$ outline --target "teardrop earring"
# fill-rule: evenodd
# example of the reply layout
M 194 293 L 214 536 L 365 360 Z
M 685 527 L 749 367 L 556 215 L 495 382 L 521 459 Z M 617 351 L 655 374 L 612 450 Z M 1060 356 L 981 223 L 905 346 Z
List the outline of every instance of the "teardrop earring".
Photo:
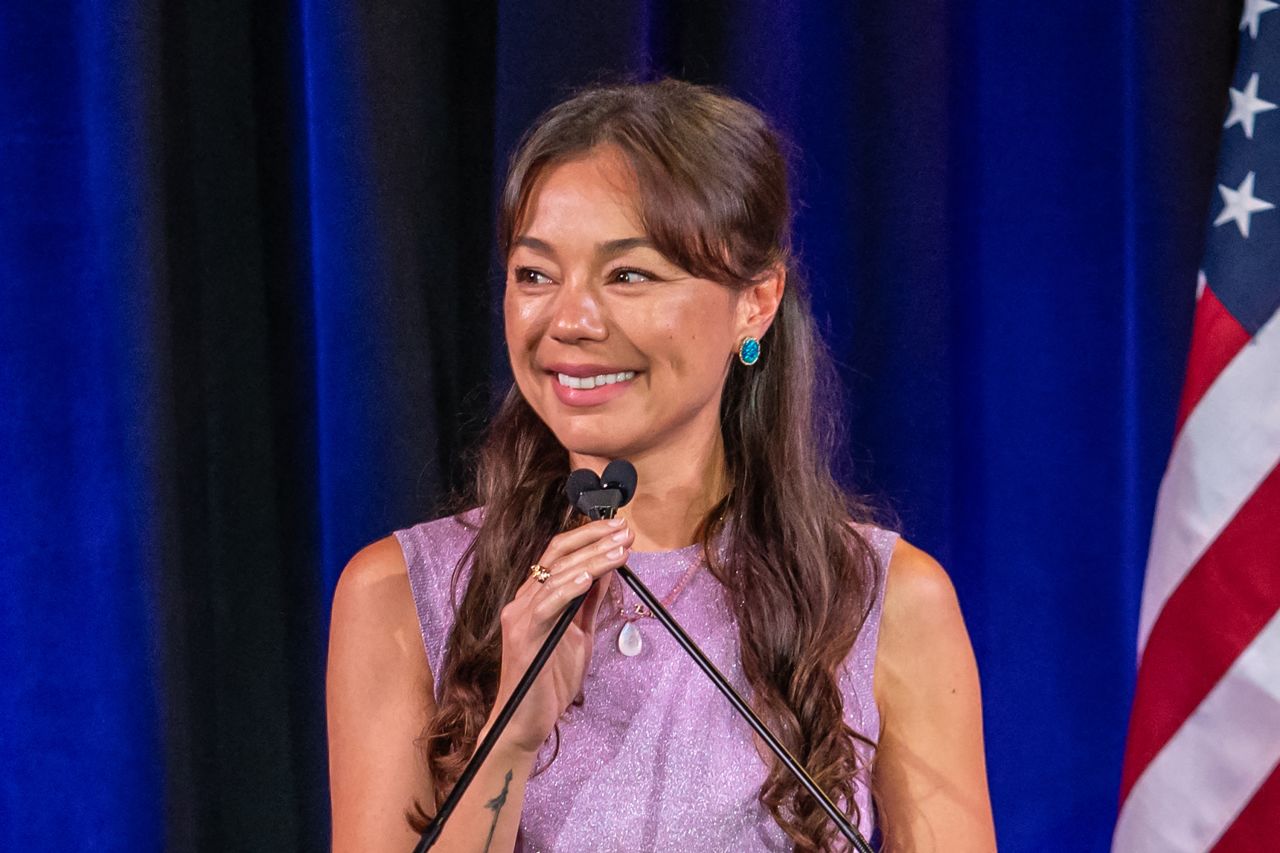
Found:
M 738 352 L 738 356 L 740 360 L 744 365 L 749 366 L 754 365 L 759 359 L 761 352 L 761 346 L 759 340 L 754 337 L 747 336 L 741 343 Z

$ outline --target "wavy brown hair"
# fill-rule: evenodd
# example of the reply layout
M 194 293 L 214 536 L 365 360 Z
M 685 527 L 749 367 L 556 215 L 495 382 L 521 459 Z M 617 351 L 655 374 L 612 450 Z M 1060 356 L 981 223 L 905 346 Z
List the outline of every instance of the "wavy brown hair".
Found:
M 830 472 L 838 405 L 829 359 L 818 337 L 805 290 L 792 257 L 787 162 L 779 136 L 757 109 L 713 89 L 673 80 L 588 88 L 548 111 L 526 132 L 513 157 L 499 206 L 499 248 L 507 258 L 538 176 L 550 167 L 610 144 L 624 152 L 639 182 L 644 229 L 664 255 L 695 276 L 742 288 L 781 265 L 787 272 L 787 287 L 757 364 L 749 368 L 733 362 L 722 394 L 721 419 L 729 491 L 702 522 L 700 535 L 706 550 L 727 523 L 733 534 L 722 559 L 712 561 L 710 569 L 725 589 L 740 631 L 741 660 L 757 712 L 823 788 L 857 820 L 854 792 L 859 764 L 854 741 L 873 742 L 844 723 L 840 671 L 875 597 L 878 575 L 869 544 L 848 521 L 870 518 L 867 508 L 842 491 Z M 462 592 L 437 685 L 437 710 L 424 737 L 438 800 L 443 800 L 469 758 L 497 694 L 501 646 L 499 616 L 552 536 L 572 524 L 563 489 L 570 462 L 566 450 L 513 386 L 492 423 L 478 453 L 474 485 L 466 503 L 485 507 L 474 536 L 453 577 L 453 600 Z M 770 771 L 758 797 L 800 850 L 827 850 L 837 836 L 826 815 L 781 765 L 768 756 Z

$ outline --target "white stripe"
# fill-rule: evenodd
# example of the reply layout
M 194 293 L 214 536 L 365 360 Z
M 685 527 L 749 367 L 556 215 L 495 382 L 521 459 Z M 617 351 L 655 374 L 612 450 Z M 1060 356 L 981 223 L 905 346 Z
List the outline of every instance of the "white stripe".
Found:
M 1153 626 L 1167 599 L 1280 459 L 1280 312 L 1276 312 L 1221 372 L 1186 420 L 1175 444 L 1159 490 L 1140 610 L 1138 652 L 1140 659 Z
M 1280 761 L 1280 615 L 1278 611 L 1139 777 L 1122 806 L 1113 839 L 1112 853 L 1201 853 L 1211 848 L 1232 823 Z

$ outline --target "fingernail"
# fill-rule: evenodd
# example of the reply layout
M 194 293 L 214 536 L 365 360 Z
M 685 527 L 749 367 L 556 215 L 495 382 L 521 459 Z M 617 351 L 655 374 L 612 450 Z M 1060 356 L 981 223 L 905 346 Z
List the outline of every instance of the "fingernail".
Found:
M 611 559 L 615 559 L 622 556 L 624 552 L 624 548 L 621 545 L 607 552 L 606 556 Z
M 591 576 L 588 572 L 584 571 L 574 578 L 574 583 L 578 585 L 584 585 L 590 581 Z
M 615 517 L 607 520 L 608 525 L 615 528 L 622 527 L 625 523 L 625 518 L 619 517 Z
M 619 532 L 612 535 L 611 538 L 612 541 L 622 542 L 626 540 L 629 535 L 629 531 L 624 530 Z

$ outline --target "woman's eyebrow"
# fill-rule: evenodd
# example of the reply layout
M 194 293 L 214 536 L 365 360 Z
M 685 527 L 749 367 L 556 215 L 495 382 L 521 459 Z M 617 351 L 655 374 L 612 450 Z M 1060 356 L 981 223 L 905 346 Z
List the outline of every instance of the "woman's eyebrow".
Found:
M 653 242 L 647 236 L 636 237 L 613 240 L 598 244 L 596 252 L 597 257 L 610 257 L 618 255 L 635 248 L 656 248 Z
M 514 241 L 514 246 L 520 246 L 553 258 L 555 254 L 554 250 L 550 244 L 537 238 L 526 235 L 519 235 Z
M 637 236 L 606 241 L 596 245 L 595 254 L 597 258 L 613 257 L 635 248 L 656 248 L 652 240 L 645 236 Z M 538 238 L 527 235 L 520 235 L 514 241 L 514 245 L 524 247 L 543 255 L 553 257 L 557 254 L 551 244 Z

